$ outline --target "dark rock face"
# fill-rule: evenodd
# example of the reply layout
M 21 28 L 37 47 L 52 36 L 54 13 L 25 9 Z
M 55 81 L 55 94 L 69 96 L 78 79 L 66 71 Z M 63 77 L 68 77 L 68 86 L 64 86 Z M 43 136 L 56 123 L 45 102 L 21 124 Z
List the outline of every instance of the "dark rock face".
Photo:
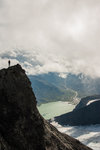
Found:
M 78 105 L 76 106 L 74 110 L 75 110 L 85 107 L 89 101 L 93 100 L 97 100 L 100 99 L 100 95 L 94 95 L 90 96 L 87 97 L 83 98 L 82 98 Z
M 34 94 L 32 91 L 31 84 L 29 80 L 25 74 L 25 71 L 21 68 L 20 64 L 15 66 L 7 68 L 9 69 L 4 69 L 0 71 L 0 150 L 89 150 L 91 149 L 87 147 L 82 144 L 77 140 L 73 139 L 73 138 L 59 132 L 56 128 L 51 125 L 45 120 L 42 117 L 39 113 L 36 107 L 36 99 Z
M 64 125 L 70 125 L 74 126 L 83 125 L 100 124 L 100 99 L 99 101 L 100 96 L 99 95 L 97 96 L 92 96 L 85 98 L 83 98 L 73 111 L 62 115 L 57 117 L 55 117 L 55 122 L 56 120 L 59 124 Z M 90 100 L 96 100 L 94 99 L 98 100 L 91 103 L 88 105 L 86 104 L 90 101 L 91 102 Z

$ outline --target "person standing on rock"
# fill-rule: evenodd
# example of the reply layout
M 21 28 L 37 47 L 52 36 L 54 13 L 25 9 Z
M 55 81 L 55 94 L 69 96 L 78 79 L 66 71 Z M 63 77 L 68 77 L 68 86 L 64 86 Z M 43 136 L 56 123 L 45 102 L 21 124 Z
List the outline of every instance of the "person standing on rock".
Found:
M 11 61 L 9 59 L 8 63 L 8 67 L 10 67 Z

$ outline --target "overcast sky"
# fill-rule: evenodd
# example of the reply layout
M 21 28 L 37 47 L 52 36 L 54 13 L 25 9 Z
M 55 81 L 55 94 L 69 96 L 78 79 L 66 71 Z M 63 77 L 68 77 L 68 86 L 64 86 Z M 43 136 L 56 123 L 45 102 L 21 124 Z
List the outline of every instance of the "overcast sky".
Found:
M 27 71 L 30 74 L 46 73 L 50 71 L 56 72 L 60 72 L 62 76 L 68 72 L 77 73 L 81 72 L 93 76 L 100 76 L 100 16 L 100 0 L 8 0 L 0 0 L 0 68 L 7 67 L 7 59 L 12 59 L 12 64 L 20 63 Z

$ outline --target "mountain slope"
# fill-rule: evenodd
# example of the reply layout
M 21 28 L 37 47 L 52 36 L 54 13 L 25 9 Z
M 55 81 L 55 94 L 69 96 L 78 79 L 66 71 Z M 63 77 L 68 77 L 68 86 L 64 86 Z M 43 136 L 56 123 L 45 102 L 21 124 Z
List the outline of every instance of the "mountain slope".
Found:
M 74 74 L 69 73 L 66 78 L 66 87 L 67 87 L 71 89 L 73 89 L 73 90 L 78 92 L 78 97 L 83 98 L 81 97 L 85 97 L 91 95 L 96 95 L 94 94 L 98 95 L 100 92 L 100 78 L 92 78 L 89 76 L 88 76 L 81 74 L 76 75 Z
M 88 76 L 81 74 L 76 75 L 74 74 L 69 73 L 65 78 L 60 77 L 58 73 L 54 72 L 50 72 L 47 74 L 42 74 L 33 76 L 29 76 L 30 80 L 31 80 L 33 89 L 37 97 L 38 102 L 41 103 L 55 101 L 59 101 L 57 100 L 64 101 L 73 101 L 73 97 L 75 99 L 76 97 L 76 100 L 78 96 L 78 98 L 82 98 L 91 95 L 98 95 L 100 92 L 100 78 L 92 78 L 89 76 Z M 74 95 L 77 95 L 77 97 L 76 96 Z
M 32 91 L 31 84 L 29 80 L 25 74 L 25 72 L 21 67 L 20 65 L 16 65 L 7 69 L 4 69 L 0 71 L 0 150 L 89 150 L 91 149 L 87 147 L 82 144 L 77 140 L 67 135 L 61 133 L 55 128 L 51 125 L 45 120 L 42 117 L 39 113 L 36 107 L 36 99 L 34 94 Z
M 62 115 L 54 118 L 54 120 L 58 122 L 59 124 L 64 125 L 73 125 L 71 126 L 85 125 L 100 124 L 100 99 L 93 101 L 92 100 L 92 104 L 90 100 L 90 104 L 89 102 L 88 104 L 89 100 L 88 101 L 85 105 L 81 105 L 79 108 L 79 105 L 73 111 Z M 87 104 L 89 105 L 86 105 Z
M 32 82 L 32 86 L 33 90 L 34 91 L 37 98 L 37 100 L 39 104 L 42 103 L 56 101 L 73 101 L 73 97 L 74 98 L 76 94 L 73 90 L 69 89 L 66 89 L 61 86 L 61 87 L 56 84 L 56 81 L 55 84 L 53 84 L 54 82 L 53 83 L 49 81 L 51 80 L 49 78 L 48 80 L 49 76 L 48 78 L 44 79 L 44 78 L 39 75 L 40 76 L 29 76 L 30 81 Z
M 92 102 L 91 101 L 100 99 L 100 95 L 91 95 L 93 96 L 89 96 L 81 99 L 79 103 L 80 104 L 77 104 L 74 110 L 76 110 L 87 106 L 88 102 Z

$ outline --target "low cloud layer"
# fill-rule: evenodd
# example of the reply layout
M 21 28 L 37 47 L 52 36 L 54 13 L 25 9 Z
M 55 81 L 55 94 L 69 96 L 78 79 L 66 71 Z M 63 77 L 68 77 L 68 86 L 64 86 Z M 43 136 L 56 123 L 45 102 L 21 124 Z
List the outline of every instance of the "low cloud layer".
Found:
M 0 0 L 0 60 L 0 68 L 7 67 L 7 61 L 9 58 L 12 59 L 12 64 L 20 63 L 27 71 L 30 74 L 46 73 L 50 71 L 53 72 L 59 72 L 62 76 L 70 72 L 77 74 L 81 72 L 88 75 L 95 77 L 100 77 L 100 73 L 99 69 L 100 63 L 99 59 L 100 53 L 100 41 L 99 43 L 100 35 L 100 0 L 69 0 L 71 1 L 65 0 L 37 0 L 39 1 L 33 0 L 9 0 L 11 1 L 4 0 Z
M 73 126 L 68 126 L 64 127 L 60 125 L 56 122 L 52 122 L 52 123 L 59 131 L 63 133 L 71 136 L 77 139 L 82 142 L 82 143 L 86 145 L 94 150 L 99 150 L 100 148 L 100 125 L 83 126 L 75 126 L 71 127 Z

